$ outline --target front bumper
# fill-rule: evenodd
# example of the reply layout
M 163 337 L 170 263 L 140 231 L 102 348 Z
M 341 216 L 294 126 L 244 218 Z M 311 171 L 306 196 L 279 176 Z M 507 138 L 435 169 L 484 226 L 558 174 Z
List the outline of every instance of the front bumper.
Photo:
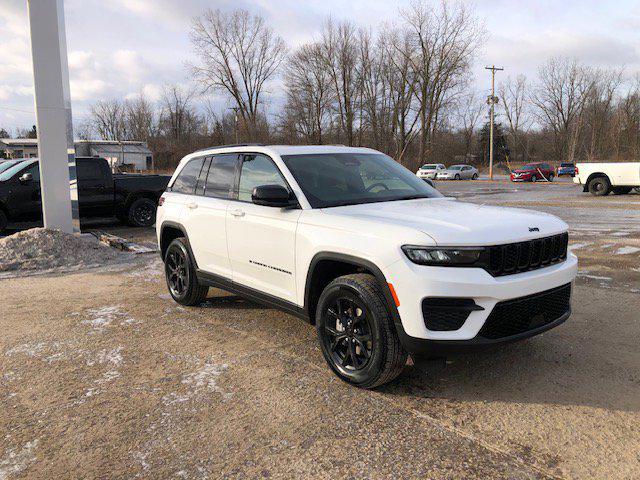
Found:
M 514 175 L 510 176 L 510 180 L 513 182 L 526 182 L 531 181 L 531 176 L 512 176 Z
M 506 276 L 494 277 L 483 269 L 473 268 L 429 267 L 414 264 L 407 259 L 403 258 L 388 266 L 385 275 L 389 282 L 393 284 L 400 304 L 398 308 L 398 330 L 404 346 L 409 352 L 414 353 L 435 348 L 451 347 L 457 349 L 461 347 L 476 347 L 508 342 L 538 334 L 561 323 L 568 318 L 568 314 L 563 318 L 559 318 L 538 328 L 531 329 L 521 334 L 494 339 L 483 338 L 478 335 L 498 303 L 530 296 L 572 283 L 577 273 L 577 257 L 570 252 L 564 262 L 535 270 Z M 463 324 L 455 330 L 442 331 L 436 330 L 429 330 L 424 317 L 422 303 L 424 298 L 471 299 L 481 308 L 470 312 Z
M 419 173 L 417 176 L 422 179 L 436 179 L 437 174 L 435 172 L 433 173 Z

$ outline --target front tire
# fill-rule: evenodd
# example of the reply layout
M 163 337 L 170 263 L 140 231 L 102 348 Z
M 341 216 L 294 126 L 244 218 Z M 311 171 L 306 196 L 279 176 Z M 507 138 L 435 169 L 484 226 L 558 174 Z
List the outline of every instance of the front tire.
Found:
M 191 257 L 186 238 L 181 237 L 173 240 L 167 249 L 164 260 L 165 266 L 165 276 L 168 288 L 172 297 L 176 302 L 186 306 L 193 306 L 202 303 L 205 299 L 208 293 L 208 287 L 199 284 L 196 273 L 195 263 Z
M 332 370 L 341 380 L 361 388 L 371 389 L 392 381 L 401 373 L 406 363 L 408 355 L 400 343 L 385 297 L 377 280 L 370 274 L 352 274 L 340 277 L 332 281 L 321 294 L 316 311 L 316 327 L 321 348 L 325 359 Z
M 128 210 L 127 217 L 130 224 L 137 227 L 150 227 L 155 223 L 156 211 L 157 207 L 155 202 L 148 198 L 140 198 L 134 201 L 133 201 Z
M 537 181 L 537 177 L 536 175 L 532 175 L 531 180 L 532 183 L 536 183 Z
M 456 180 L 460 180 L 460 175 L 458 174 L 456 174 L 454 178 Z

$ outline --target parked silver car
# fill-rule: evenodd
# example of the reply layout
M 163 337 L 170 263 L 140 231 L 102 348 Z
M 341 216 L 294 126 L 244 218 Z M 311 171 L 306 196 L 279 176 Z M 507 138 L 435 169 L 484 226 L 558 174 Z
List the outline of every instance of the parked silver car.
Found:
M 417 171 L 416 176 L 422 179 L 435 179 L 438 172 L 446 170 L 445 165 L 441 164 L 425 164 Z
M 476 180 L 479 176 L 478 170 L 474 167 L 469 165 L 453 165 L 442 171 L 438 171 L 435 179 L 442 180 L 460 180 L 469 179 Z

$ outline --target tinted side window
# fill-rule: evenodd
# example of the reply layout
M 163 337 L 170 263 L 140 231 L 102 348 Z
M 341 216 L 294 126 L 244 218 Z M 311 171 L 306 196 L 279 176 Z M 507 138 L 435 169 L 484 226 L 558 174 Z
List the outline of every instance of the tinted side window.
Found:
M 40 178 L 39 165 L 40 164 L 36 163 L 22 173 L 31 173 L 33 178 L 33 182 L 38 185 L 40 184 Z
M 212 157 L 207 177 L 205 195 L 209 197 L 222 198 L 232 198 L 235 182 L 235 174 L 238 157 L 238 154 L 223 154 Z
M 102 180 L 104 177 L 104 175 L 99 161 L 85 161 L 81 160 L 76 162 L 76 167 L 77 177 L 81 180 Z
M 239 186 L 239 200 L 244 201 L 251 202 L 253 189 L 257 186 L 264 185 L 280 185 L 288 189 L 287 184 L 276 166 L 270 158 L 260 153 L 255 155 L 245 155 L 243 160 Z
M 171 191 L 174 192 L 188 194 L 194 194 L 197 180 L 201 170 L 204 159 L 202 158 L 198 158 L 192 160 L 182 169 L 172 186 Z

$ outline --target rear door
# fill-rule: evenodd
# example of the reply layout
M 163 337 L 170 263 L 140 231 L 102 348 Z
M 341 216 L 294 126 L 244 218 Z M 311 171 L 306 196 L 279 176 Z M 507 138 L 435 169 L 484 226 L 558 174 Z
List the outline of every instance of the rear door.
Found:
M 202 159 L 202 164 L 192 197 L 186 201 L 183 213 L 183 222 L 186 226 L 192 248 L 198 266 L 201 270 L 232 280 L 232 273 L 227 246 L 226 213 L 230 203 L 235 196 L 235 183 L 238 165 L 238 154 L 233 153 L 208 156 Z
M 292 191 L 278 168 L 269 156 L 262 154 L 242 155 L 239 177 L 238 201 L 232 203 L 227 213 L 227 240 L 234 282 L 292 302 L 296 301 L 295 266 L 295 239 L 297 222 L 302 210 L 256 205 L 251 202 L 252 191 L 256 186 L 278 184 Z

